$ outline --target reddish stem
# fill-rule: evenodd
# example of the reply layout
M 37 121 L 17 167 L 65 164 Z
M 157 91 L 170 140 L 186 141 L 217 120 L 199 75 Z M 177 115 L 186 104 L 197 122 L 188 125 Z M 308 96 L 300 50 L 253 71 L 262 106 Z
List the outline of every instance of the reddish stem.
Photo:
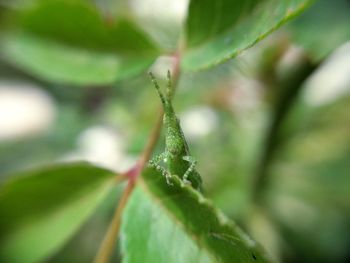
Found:
M 141 156 L 136 164 L 128 171 L 122 175 L 124 178 L 128 178 L 128 183 L 123 193 L 111 223 L 109 227 L 105 237 L 101 245 L 98 253 L 95 260 L 95 263 L 107 263 L 112 255 L 115 245 L 116 239 L 119 233 L 121 221 L 121 217 L 122 213 L 139 177 L 146 164 L 150 158 L 154 149 L 159 138 L 162 126 L 163 112 L 162 107 L 159 112 L 158 118 L 153 130 L 150 136 L 146 146 Z M 181 56 L 179 51 L 174 54 L 174 62 L 172 71 L 173 81 L 173 86 L 174 90 L 177 85 L 180 74 L 180 62 Z

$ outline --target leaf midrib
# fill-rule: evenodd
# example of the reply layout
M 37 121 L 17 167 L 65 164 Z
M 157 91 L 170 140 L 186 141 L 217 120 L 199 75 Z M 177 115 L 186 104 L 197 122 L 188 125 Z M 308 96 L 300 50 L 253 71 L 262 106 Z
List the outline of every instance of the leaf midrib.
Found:
M 168 217 L 186 233 L 192 240 L 197 246 L 199 249 L 204 248 L 204 250 L 208 256 L 212 259 L 212 262 L 217 262 L 216 257 L 213 253 L 212 251 L 207 245 L 203 244 L 197 236 L 186 228 L 185 224 L 180 221 L 164 204 L 163 206 L 161 199 L 156 196 L 151 192 L 143 178 L 140 178 L 139 183 L 140 181 L 140 185 L 144 191 L 151 199 L 155 201 Z M 188 187 L 190 186 L 185 186 L 182 188 L 189 188 L 186 190 L 190 191 L 194 191 Z M 175 178 L 179 181 L 181 179 Z M 191 194 L 197 194 L 192 192 Z M 160 180 L 162 179 L 157 179 Z

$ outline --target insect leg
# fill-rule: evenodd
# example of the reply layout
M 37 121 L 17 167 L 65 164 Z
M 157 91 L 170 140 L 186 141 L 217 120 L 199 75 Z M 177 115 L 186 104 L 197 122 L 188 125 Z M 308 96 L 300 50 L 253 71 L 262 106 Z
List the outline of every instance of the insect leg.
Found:
M 149 164 L 153 167 L 159 165 L 160 162 L 165 160 L 166 158 L 166 152 L 164 152 L 156 156 L 149 161 Z
M 194 171 L 197 161 L 191 156 L 183 156 L 183 160 L 187 161 L 191 164 L 190 165 L 187 170 L 183 176 L 183 181 L 186 183 L 190 183 L 189 179 L 188 181 L 188 175 L 189 177 L 190 173 Z
M 169 185 L 173 185 L 172 184 L 170 181 L 171 175 L 167 172 L 165 168 L 158 164 L 162 161 L 165 161 L 167 156 L 166 152 L 164 152 L 156 156 L 151 160 L 150 159 L 149 164 L 152 168 L 153 166 L 157 171 L 161 172 L 163 176 L 165 176 L 167 184 Z

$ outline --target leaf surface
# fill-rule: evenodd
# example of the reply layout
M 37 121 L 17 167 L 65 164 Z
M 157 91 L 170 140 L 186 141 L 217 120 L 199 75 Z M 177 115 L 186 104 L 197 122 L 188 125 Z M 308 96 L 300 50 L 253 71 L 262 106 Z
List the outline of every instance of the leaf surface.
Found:
M 140 72 L 150 65 L 159 53 L 158 49 L 143 31 L 133 22 L 121 18 L 115 21 L 110 21 L 106 18 L 103 18 L 95 8 L 84 1 L 50 1 L 40 1 L 33 7 L 20 13 L 16 20 L 17 27 L 6 35 L 2 44 L 3 54 L 5 58 L 13 64 L 37 77 L 50 81 L 80 85 L 90 85 L 107 84 Z
M 259 1 L 253 0 L 237 1 L 225 0 L 213 1 L 191 0 L 189 8 L 188 15 L 185 27 L 186 33 L 186 44 L 185 55 L 182 61 L 182 67 L 186 70 L 196 70 L 211 67 L 232 58 L 261 40 L 287 21 L 301 12 L 313 1 L 311 0 L 269 0 Z
M 238 227 L 210 204 L 202 195 L 187 185 L 183 185 L 178 177 L 173 176 L 171 181 L 174 185 L 168 186 L 163 176 L 153 169 L 149 168 L 144 171 L 141 181 L 130 199 L 124 214 L 121 239 L 122 243 L 123 262 L 131 263 L 135 262 L 190 262 L 196 263 L 203 262 L 269 262 L 260 247 L 252 240 Z
M 94 210 L 113 185 L 114 176 L 113 172 L 84 163 L 76 163 L 72 164 L 58 165 L 20 174 L 0 186 L 0 262 L 38 262 L 45 259 L 67 241 Z

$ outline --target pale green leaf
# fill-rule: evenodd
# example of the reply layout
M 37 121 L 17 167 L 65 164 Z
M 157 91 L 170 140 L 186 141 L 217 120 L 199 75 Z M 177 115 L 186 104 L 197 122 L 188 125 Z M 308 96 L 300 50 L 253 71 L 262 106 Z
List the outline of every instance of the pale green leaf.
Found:
M 189 11 L 186 23 L 186 36 L 187 44 L 184 57 L 182 61 L 182 67 L 186 70 L 196 70 L 213 66 L 226 61 L 236 56 L 244 50 L 252 46 L 264 38 L 284 23 L 304 10 L 314 0 L 272 0 L 258 1 L 254 0 L 236 1 L 227 0 L 211 1 L 192 0 L 189 7 Z
M 130 21 L 120 18 L 115 21 L 110 21 L 102 17 L 96 9 L 85 1 L 50 1 L 40 1 L 31 8 L 20 13 L 17 17 L 16 28 L 6 34 L 2 42 L 2 54 L 10 63 L 39 78 L 54 82 L 68 83 L 78 85 L 90 85 L 107 84 L 140 72 L 149 66 L 159 53 L 158 49 L 148 37 L 137 25 Z
M 128 203 L 123 219 L 121 242 L 123 257 L 123 262 L 130 263 L 138 262 L 149 263 L 161 263 L 184 262 L 188 263 L 211 262 L 269 262 L 259 246 L 244 233 L 241 229 L 228 219 L 200 194 L 191 187 L 182 183 L 175 175 L 171 178 L 172 185 L 168 185 L 163 176 L 153 169 L 145 169 L 139 184 Z
M 0 186 L 0 262 L 7 262 L 18 263 L 40 262 L 59 249 L 74 233 L 94 210 L 113 185 L 114 177 L 113 172 L 84 163 L 76 163 L 74 164 L 58 165 L 19 174 Z

